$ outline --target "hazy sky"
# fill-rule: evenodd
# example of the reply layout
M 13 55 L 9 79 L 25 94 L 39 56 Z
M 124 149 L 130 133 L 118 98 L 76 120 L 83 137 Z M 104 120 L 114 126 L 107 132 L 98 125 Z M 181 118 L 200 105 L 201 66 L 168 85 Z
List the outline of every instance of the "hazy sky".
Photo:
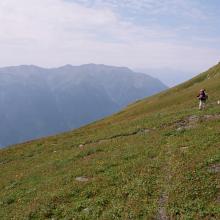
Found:
M 156 68 L 165 68 L 180 69 L 183 71 L 196 71 L 204 70 L 218 62 L 220 59 L 220 0 L 165 0 L 0 0 L 0 66 L 27 64 L 33 64 L 48 67 L 60 66 L 68 63 L 75 65 L 86 63 L 101 63 L 113 65 L 127 66 L 135 69 Z

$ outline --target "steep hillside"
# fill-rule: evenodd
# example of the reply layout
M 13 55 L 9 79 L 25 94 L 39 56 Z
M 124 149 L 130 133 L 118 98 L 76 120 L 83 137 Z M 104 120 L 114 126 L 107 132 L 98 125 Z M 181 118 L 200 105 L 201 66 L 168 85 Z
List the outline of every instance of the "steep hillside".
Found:
M 158 80 L 144 74 L 137 73 L 133 72 L 127 68 L 107 66 L 103 65 L 87 64 L 89 65 L 75 66 L 67 65 L 59 68 L 47 69 L 34 66 L 23 66 L 0 68 L 0 147 L 18 143 L 70 130 L 104 117 L 118 111 L 123 107 L 132 102 L 166 89 L 166 87 Z
M 181 85 L 144 100 L 136 102 L 117 114 L 74 131 L 8 148 L 0 151 L 0 219 L 118 219 L 199 219 L 220 219 L 220 211 L 219 207 L 220 197 L 219 190 L 220 178 L 220 105 L 216 104 L 220 97 L 220 63 L 206 72 Z M 208 90 L 209 96 L 207 110 L 199 111 L 196 96 L 199 90 L 204 87 Z

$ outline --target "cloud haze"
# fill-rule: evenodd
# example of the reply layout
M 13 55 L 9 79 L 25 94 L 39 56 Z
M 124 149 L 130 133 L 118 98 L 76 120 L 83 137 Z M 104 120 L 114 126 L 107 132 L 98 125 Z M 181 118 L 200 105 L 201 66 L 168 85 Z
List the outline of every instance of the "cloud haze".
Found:
M 208 67 L 216 63 L 220 57 L 219 48 L 220 43 L 218 32 L 211 34 L 207 34 L 215 31 L 209 27 L 218 24 L 213 10 L 210 6 L 206 12 L 203 6 L 198 5 L 198 1 L 178 0 L 160 0 L 156 1 L 148 0 L 123 0 L 121 1 L 109 0 L 104 1 L 100 0 L 91 1 L 91 0 L 18 0 L 2 0 L 0 4 L 0 66 L 26 64 L 34 64 L 49 67 L 63 65 L 69 63 L 75 65 L 86 63 L 102 63 L 114 65 L 127 66 L 133 68 L 151 68 L 162 67 L 194 71 L 199 71 Z

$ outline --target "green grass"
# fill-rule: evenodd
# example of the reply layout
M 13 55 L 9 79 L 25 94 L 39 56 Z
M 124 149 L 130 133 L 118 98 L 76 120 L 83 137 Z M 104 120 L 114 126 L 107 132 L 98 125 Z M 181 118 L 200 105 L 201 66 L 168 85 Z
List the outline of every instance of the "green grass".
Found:
M 30 142 L 4 149 L 0 151 L 0 219 L 4 220 L 13 219 L 63 219 L 67 220 L 78 219 L 101 219 L 105 220 L 118 219 L 161 219 L 158 214 L 161 210 L 165 210 L 165 215 L 171 219 L 220 219 L 219 196 L 219 172 L 212 172 L 210 167 L 220 165 L 220 117 L 204 119 L 206 115 L 220 115 L 220 107 L 216 103 L 220 98 L 220 64 L 216 66 L 187 82 L 169 90 L 144 100 L 140 100 L 114 115 L 74 131 Z M 199 111 L 196 96 L 201 87 L 206 87 L 209 94 L 208 108 L 204 111 Z M 76 177 L 86 176 L 88 182 L 77 182 Z M 198 117 L 199 121 L 189 122 L 189 115 Z M 179 129 L 183 124 L 192 123 L 193 127 Z M 80 149 L 79 144 L 85 145 Z

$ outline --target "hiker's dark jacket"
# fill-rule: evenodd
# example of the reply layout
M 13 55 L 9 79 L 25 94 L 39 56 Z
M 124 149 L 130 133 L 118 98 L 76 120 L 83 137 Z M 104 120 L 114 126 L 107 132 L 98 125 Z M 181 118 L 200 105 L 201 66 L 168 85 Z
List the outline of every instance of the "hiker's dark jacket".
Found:
M 208 97 L 205 92 L 206 91 L 201 91 L 197 97 L 200 99 L 198 100 L 206 101 Z

